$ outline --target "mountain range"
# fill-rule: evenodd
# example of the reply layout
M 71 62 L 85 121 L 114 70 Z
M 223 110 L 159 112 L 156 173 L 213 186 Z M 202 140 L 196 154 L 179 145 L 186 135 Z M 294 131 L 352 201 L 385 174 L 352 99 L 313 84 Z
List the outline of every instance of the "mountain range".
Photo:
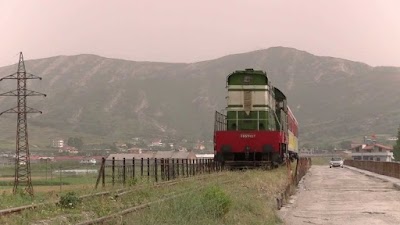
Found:
M 215 110 L 223 111 L 226 105 L 226 77 L 233 71 L 248 68 L 264 70 L 273 84 L 286 94 L 289 104 L 299 123 L 300 145 L 307 143 L 320 146 L 345 140 L 350 140 L 377 133 L 395 134 L 400 122 L 400 67 L 373 67 L 363 63 L 332 57 L 318 56 L 292 48 L 274 47 L 267 49 L 225 56 L 217 59 L 193 63 L 140 62 L 107 58 L 94 55 L 57 56 L 43 59 L 29 60 L 25 61 L 27 72 L 43 77 L 43 80 L 29 80 L 27 88 L 48 94 L 46 98 L 36 97 L 29 97 L 28 105 L 44 113 L 29 115 L 30 143 L 38 147 L 48 145 L 51 139 L 60 137 L 66 139 L 77 135 L 90 142 L 107 142 L 121 140 L 128 140 L 134 137 L 170 137 L 208 140 L 212 139 Z M 8 114 L 0 116 L 0 147 L 15 145 L 15 115 Z M 0 97 L 0 112 L 12 107 L 16 104 L 16 99 L 11 97 Z M 4 80 L 0 84 L 0 93 L 17 88 L 15 81 Z M 0 68 L 0 78 L 16 71 L 18 66 L 13 65 Z

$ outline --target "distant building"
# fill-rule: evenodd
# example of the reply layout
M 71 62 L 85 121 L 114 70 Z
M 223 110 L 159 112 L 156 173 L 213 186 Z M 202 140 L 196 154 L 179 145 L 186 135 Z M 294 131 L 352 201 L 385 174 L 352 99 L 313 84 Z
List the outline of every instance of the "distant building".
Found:
M 396 141 L 399 139 L 396 137 L 389 137 L 385 140 L 392 141 Z
M 389 146 L 385 146 L 380 144 L 375 143 L 372 143 L 368 144 L 360 144 L 350 149 L 351 153 L 352 160 L 378 161 L 390 162 L 394 160 L 393 152 L 393 148 Z
M 60 153 L 65 152 L 72 154 L 78 154 L 79 152 L 75 147 L 69 146 L 65 146 L 59 149 L 59 151 Z
M 96 164 L 97 160 L 96 162 L 96 159 L 92 158 L 85 158 L 79 161 L 81 162 L 79 163 L 84 164 L 94 164 L 92 165 Z
M 142 153 L 142 149 L 140 148 L 134 147 L 127 150 L 129 153 L 141 154 Z
M 147 146 L 150 147 L 163 147 L 165 146 L 164 142 L 163 144 L 161 139 L 156 139 L 152 141 L 152 143 Z
M 212 154 L 196 154 L 196 158 L 199 159 L 214 159 L 214 154 L 210 153 Z
M 114 143 L 117 148 L 127 148 L 127 144 L 125 143 L 120 142 L 116 142 Z
M 55 148 L 63 148 L 64 146 L 64 140 L 59 138 L 57 139 L 53 139 L 52 142 L 52 147 Z
M 160 159 L 162 158 L 169 159 L 167 158 L 174 159 L 196 159 L 196 154 L 192 152 L 176 151 L 158 151 L 154 154 L 154 158 Z
M 92 156 L 88 158 L 87 156 L 79 156 L 73 155 L 75 156 L 56 156 L 55 155 L 54 160 L 59 162 L 64 161 L 76 161 L 81 162 L 83 160 L 88 160 L 89 158 L 89 162 L 92 159 L 96 160 L 96 162 L 101 162 L 102 158 L 102 156 Z
M 309 148 L 311 149 L 305 148 L 300 148 L 299 151 L 300 154 L 305 155 L 310 155 L 314 154 L 314 149 Z
M 194 147 L 195 150 L 204 150 L 205 148 L 204 144 L 203 144 L 199 142 L 195 144 Z
M 42 156 L 38 157 L 38 160 L 41 162 L 47 162 L 45 161 L 50 162 L 55 161 L 54 157 L 51 157 Z
M 180 146 L 179 146 L 177 150 L 181 152 L 187 152 L 187 148 Z

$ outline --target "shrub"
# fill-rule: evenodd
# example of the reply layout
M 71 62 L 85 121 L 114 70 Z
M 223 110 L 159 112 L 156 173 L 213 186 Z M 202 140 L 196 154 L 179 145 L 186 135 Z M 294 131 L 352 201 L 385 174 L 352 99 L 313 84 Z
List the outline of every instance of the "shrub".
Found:
M 215 186 L 209 186 L 204 192 L 202 199 L 203 208 L 205 209 L 206 213 L 208 213 L 214 216 L 215 217 L 221 217 L 226 214 L 229 210 L 232 203 L 232 201 L 230 197 L 219 187 Z
M 133 178 L 128 180 L 128 184 L 129 186 L 133 186 L 137 184 L 138 183 L 138 179 L 137 178 Z
M 59 201 L 58 205 L 63 208 L 73 208 L 81 202 L 81 198 L 80 200 L 78 196 L 77 196 L 75 192 L 69 192 L 64 195 L 60 197 L 60 201 Z

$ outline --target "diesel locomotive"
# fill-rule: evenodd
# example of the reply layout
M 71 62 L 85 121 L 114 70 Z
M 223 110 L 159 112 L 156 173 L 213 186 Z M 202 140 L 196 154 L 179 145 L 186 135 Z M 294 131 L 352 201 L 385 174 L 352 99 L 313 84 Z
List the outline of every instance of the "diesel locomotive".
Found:
M 266 73 L 260 70 L 247 69 L 236 71 L 227 76 L 227 88 L 228 92 L 227 101 L 226 114 L 215 112 L 214 140 L 214 154 L 215 159 L 225 165 L 238 166 L 277 166 L 286 158 L 294 159 L 298 157 L 298 123 L 292 112 L 288 106 L 286 97 L 282 91 L 271 85 Z

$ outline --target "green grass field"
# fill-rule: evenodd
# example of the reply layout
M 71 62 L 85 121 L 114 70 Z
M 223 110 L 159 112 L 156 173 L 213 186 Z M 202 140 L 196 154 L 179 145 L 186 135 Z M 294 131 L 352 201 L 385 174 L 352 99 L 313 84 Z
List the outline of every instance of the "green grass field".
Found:
M 16 196 L 12 195 L 14 180 L 14 166 L 4 166 L 0 168 L 0 195 L 1 193 L 0 209 L 14 207 L 34 203 L 38 203 L 46 201 L 54 201 L 58 200 L 59 196 L 68 191 L 72 190 L 84 194 L 93 192 L 98 173 L 94 174 L 86 173 L 76 175 L 69 173 L 61 173 L 57 171 L 72 169 L 91 170 L 100 168 L 98 166 L 84 165 L 74 162 L 54 162 L 50 163 L 39 163 L 31 164 L 31 177 L 34 193 L 34 199 L 20 191 Z M 23 186 L 20 186 L 21 190 L 23 190 Z
M 137 212 L 107 223 L 108 224 L 129 224 L 133 221 L 137 224 L 211 224 L 277 224 L 281 223 L 276 214 L 276 202 L 275 198 L 286 186 L 288 182 L 286 167 L 270 171 L 256 170 L 221 172 L 220 176 L 212 175 L 203 180 L 195 178 L 186 180 L 174 186 L 166 186 L 156 189 L 148 179 L 139 180 L 132 188 L 139 185 L 144 187 L 119 198 L 105 197 L 96 197 L 88 199 L 71 209 L 60 208 L 53 203 L 32 211 L 28 211 L 18 215 L 0 218 L 0 224 L 25 224 L 29 223 L 42 224 L 72 224 L 117 212 L 134 205 L 158 199 L 163 196 L 181 193 L 188 190 L 194 191 L 170 201 L 154 205 L 145 210 Z M 13 196 L 4 192 L 2 198 L 8 204 L 1 204 L 0 208 L 8 207 L 11 203 L 20 205 L 33 202 L 54 201 L 68 192 L 67 187 L 74 187 L 72 191 L 78 195 L 93 192 L 93 187 L 75 184 L 83 181 L 65 179 L 72 184 L 64 185 L 62 193 L 57 190 L 42 192 L 37 192 L 34 199 L 24 195 Z M 58 187 L 56 186 L 42 186 L 47 188 Z M 40 188 L 36 185 L 35 189 Z M 106 189 L 111 188 L 107 185 Z
M 329 165 L 330 159 L 333 157 L 312 157 L 312 164 L 315 165 Z

